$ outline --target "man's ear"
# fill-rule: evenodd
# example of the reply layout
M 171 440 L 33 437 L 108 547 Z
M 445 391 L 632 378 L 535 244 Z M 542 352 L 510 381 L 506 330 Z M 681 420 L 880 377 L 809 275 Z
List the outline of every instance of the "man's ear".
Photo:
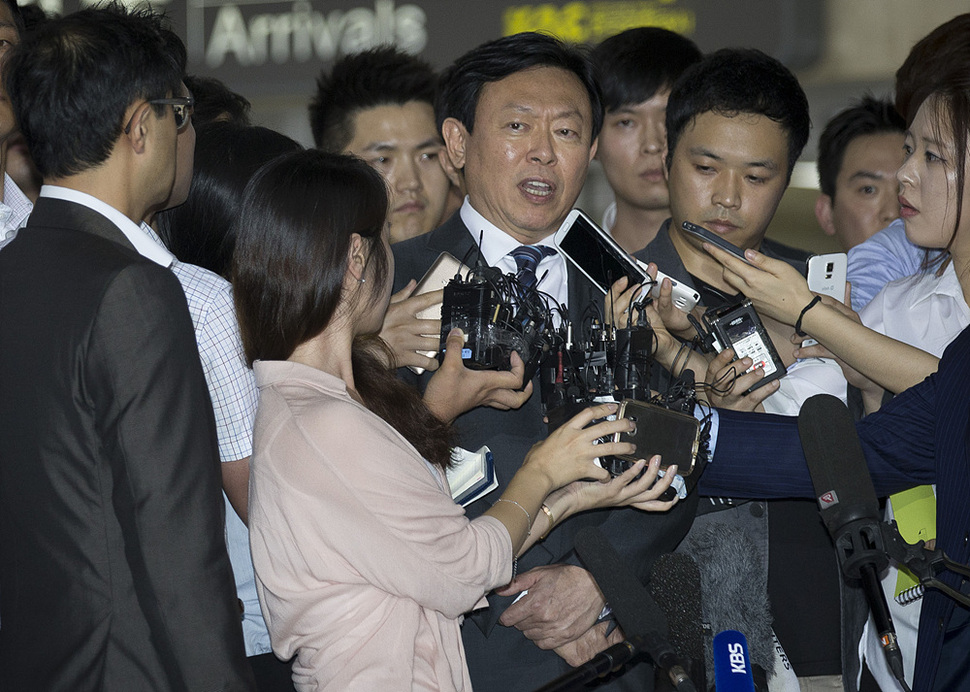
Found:
M 465 164 L 467 142 L 469 135 L 465 127 L 461 122 L 454 118 L 449 117 L 445 119 L 442 125 L 442 134 L 449 159 L 452 165 L 458 170 L 464 169 Z
M 661 163 L 662 171 L 664 178 L 665 182 L 669 185 L 669 178 L 668 155 L 669 150 L 666 138 L 665 137 L 663 146 L 661 152 Z
M 589 160 L 590 162 L 594 159 L 598 149 L 598 135 L 592 142 L 591 144 Z
M 129 108 L 126 114 L 127 118 L 126 122 L 130 123 L 127 133 L 122 132 L 122 137 L 126 138 L 135 153 L 140 154 L 144 153 L 147 144 L 148 132 L 153 123 L 150 123 L 152 111 L 152 106 L 142 101 L 141 103 Z
M 831 197 L 826 194 L 820 194 L 816 200 L 815 207 L 815 215 L 820 226 L 825 234 L 831 236 L 835 236 L 835 230 L 833 222 L 833 202 Z
M 463 191 L 463 183 L 461 173 L 452 160 L 447 148 L 448 147 L 444 147 L 439 155 L 439 161 L 446 176 L 449 180 L 452 186 Z

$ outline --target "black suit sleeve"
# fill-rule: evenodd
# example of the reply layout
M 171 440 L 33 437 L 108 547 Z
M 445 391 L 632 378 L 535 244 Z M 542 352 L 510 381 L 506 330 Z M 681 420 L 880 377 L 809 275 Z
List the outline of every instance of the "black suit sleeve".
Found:
M 137 599 L 152 630 L 153 641 L 175 687 L 191 690 L 252 690 L 251 676 L 245 657 L 238 607 L 224 537 L 224 511 L 220 493 L 220 471 L 212 410 L 183 293 L 175 277 L 166 269 L 143 262 L 128 266 L 114 278 L 105 291 L 91 337 L 90 362 L 96 376 L 89 381 L 102 384 L 94 399 L 104 426 L 101 436 L 108 448 L 114 507 L 124 537 L 126 557 L 133 575 Z

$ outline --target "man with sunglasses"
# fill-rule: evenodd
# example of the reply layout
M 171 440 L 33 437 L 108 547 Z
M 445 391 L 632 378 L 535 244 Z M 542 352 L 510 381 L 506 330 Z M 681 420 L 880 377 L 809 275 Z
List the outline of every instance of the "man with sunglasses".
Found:
M 169 266 L 174 258 L 141 230 L 138 223 L 167 202 L 174 188 L 178 127 L 187 126 L 192 104 L 182 93 L 185 47 L 152 13 L 111 7 L 85 10 L 47 23 L 12 53 L 5 80 L 13 109 L 45 184 L 27 225 L 0 254 L 0 586 L 0 690 L 250 690 L 254 685 L 245 659 L 239 611 L 224 541 L 220 470 L 213 417 L 184 294 Z

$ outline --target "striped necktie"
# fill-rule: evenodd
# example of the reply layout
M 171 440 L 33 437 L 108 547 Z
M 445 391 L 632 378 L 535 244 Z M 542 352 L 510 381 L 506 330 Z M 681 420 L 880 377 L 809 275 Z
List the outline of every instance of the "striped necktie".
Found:
M 527 289 L 533 288 L 537 282 L 536 270 L 541 260 L 545 257 L 556 254 L 557 250 L 551 247 L 543 246 L 522 245 L 508 253 L 515 260 L 517 268 L 516 279 Z

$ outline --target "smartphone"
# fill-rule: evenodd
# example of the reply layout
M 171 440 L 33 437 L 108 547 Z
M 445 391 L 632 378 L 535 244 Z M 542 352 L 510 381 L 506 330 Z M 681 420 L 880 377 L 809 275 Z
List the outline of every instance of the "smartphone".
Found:
M 448 252 L 442 252 L 420 280 L 412 294 L 414 296 L 442 289 L 456 276 L 460 276 L 463 280 L 467 278 L 469 268 Z M 442 303 L 436 303 L 416 314 L 417 319 L 440 319 Z M 437 351 L 418 351 L 431 359 L 437 356 Z M 424 372 L 424 368 L 409 366 L 412 371 L 419 375 Z M 438 335 L 426 335 L 436 337 L 440 335 Z
M 685 221 L 682 225 L 682 229 L 686 232 L 702 240 L 710 243 L 750 264 L 744 255 L 744 251 L 715 233 L 698 225 Z
M 693 416 L 645 402 L 625 398 L 619 406 L 616 416 L 634 421 L 636 428 L 631 432 L 616 433 L 613 438 L 613 442 L 630 442 L 636 444 L 637 452 L 632 455 L 616 455 L 616 458 L 628 462 L 627 468 L 638 459 L 643 458 L 648 459 L 656 454 L 661 454 L 661 469 L 676 464 L 678 468 L 677 473 L 686 479 L 693 471 L 700 443 L 701 430 L 699 421 Z
M 672 286 L 672 302 L 677 308 L 686 313 L 691 311 L 700 301 L 700 296 L 699 292 L 690 287 L 683 284 L 662 272 L 658 269 L 656 273 L 655 282 L 649 289 L 649 293 L 654 299 L 659 299 L 663 280 L 670 279 Z M 645 270 L 646 265 L 638 260 L 635 261 Z
M 839 301 L 844 303 L 847 272 L 847 253 L 830 253 L 809 257 L 807 265 L 807 276 L 809 289 L 816 293 L 832 297 Z
M 619 246 L 614 239 L 581 210 L 573 209 L 554 236 L 554 243 L 567 259 L 606 296 L 614 282 L 625 275 L 633 282 L 640 284 L 651 281 L 643 265 Z M 696 305 L 700 297 L 696 291 L 673 280 L 673 303 L 686 313 Z M 651 295 L 659 296 L 660 283 L 665 276 L 658 271 L 657 284 L 651 288 Z
M 704 316 L 704 321 L 709 331 L 715 334 L 715 348 L 719 353 L 729 347 L 734 350 L 737 358 L 750 357 L 753 363 L 746 373 L 760 367 L 764 372 L 764 377 L 752 386 L 747 393 L 787 374 L 787 370 L 752 304 L 748 299 L 741 303 L 724 308 L 708 311 Z

